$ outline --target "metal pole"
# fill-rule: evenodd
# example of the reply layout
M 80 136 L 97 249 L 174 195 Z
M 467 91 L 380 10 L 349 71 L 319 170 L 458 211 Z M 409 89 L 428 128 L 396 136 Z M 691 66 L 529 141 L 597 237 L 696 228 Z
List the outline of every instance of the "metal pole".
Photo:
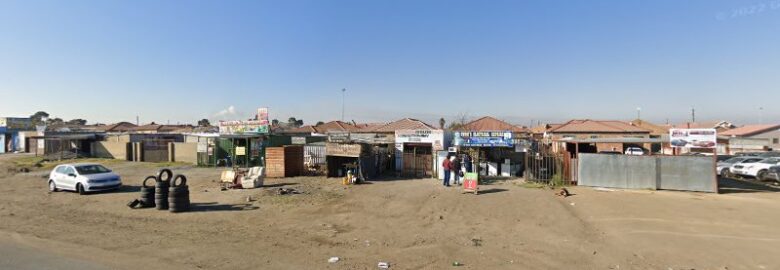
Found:
M 342 110 L 341 121 L 344 122 L 345 116 L 345 93 L 346 89 L 344 87 L 342 90 Z

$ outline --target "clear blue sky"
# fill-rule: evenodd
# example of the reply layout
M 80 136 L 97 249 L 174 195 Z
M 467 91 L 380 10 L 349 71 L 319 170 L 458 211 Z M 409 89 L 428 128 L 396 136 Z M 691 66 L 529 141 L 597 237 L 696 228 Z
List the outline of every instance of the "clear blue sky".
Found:
M 40 109 L 62 118 L 84 118 L 94 122 L 134 121 L 139 114 L 142 122 L 191 122 L 201 118 L 247 118 L 259 106 L 269 106 L 272 118 L 302 117 L 307 123 L 341 118 L 341 88 L 347 88 L 347 119 L 372 122 L 414 117 L 431 121 L 464 113 L 470 116 L 492 115 L 523 125 L 533 120 L 560 121 L 572 118 L 633 119 L 639 106 L 644 120 L 684 122 L 695 106 L 698 119 L 725 119 L 742 123 L 759 122 L 759 107 L 763 107 L 763 122 L 780 122 L 780 6 L 779 1 L 519 1 L 404 1 L 400 0 L 312 1 L 24 1 L 0 1 L 0 115 L 27 116 Z M 216 115 L 233 105 L 236 114 Z

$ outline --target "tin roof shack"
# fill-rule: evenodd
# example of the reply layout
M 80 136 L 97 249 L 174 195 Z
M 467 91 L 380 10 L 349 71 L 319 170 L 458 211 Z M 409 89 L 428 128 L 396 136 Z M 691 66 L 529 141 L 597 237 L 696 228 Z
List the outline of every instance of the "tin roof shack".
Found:
M 644 142 L 624 142 L 612 139 L 623 138 L 650 139 L 650 130 L 640 127 L 632 125 L 628 122 L 609 120 L 594 120 L 586 119 L 584 120 L 572 120 L 552 129 L 548 130 L 545 139 L 545 143 L 550 143 L 552 147 L 552 152 L 558 153 L 563 152 L 576 153 L 574 152 L 585 153 L 614 152 L 623 153 L 627 147 L 639 147 L 644 149 L 645 153 L 650 153 L 652 143 Z M 605 140 L 594 142 L 574 142 L 585 139 L 603 139 Z
M 390 135 L 385 133 L 344 133 L 339 132 L 328 134 L 328 142 L 326 146 L 327 177 L 340 177 L 345 175 L 350 170 L 362 180 L 374 179 L 378 177 L 386 171 L 393 170 L 394 160 L 391 148 L 394 144 L 394 135 Z
M 35 141 L 34 146 L 36 156 L 41 156 L 49 160 L 58 160 L 78 158 L 89 157 L 93 156 L 92 144 L 96 142 L 102 141 L 104 134 L 92 132 L 90 133 L 66 132 L 47 132 L 42 136 L 35 136 L 30 138 Z
M 304 174 L 304 158 L 303 145 L 287 145 L 283 146 L 266 148 L 265 155 L 266 176 L 273 178 L 292 177 L 299 176 Z
M 748 125 L 725 131 L 718 134 L 720 139 L 727 140 L 726 152 L 729 154 L 735 154 L 741 152 L 770 151 L 777 151 L 780 147 L 780 124 L 767 124 L 763 125 Z
M 531 141 L 528 129 L 510 124 L 492 117 L 486 116 L 468 123 L 459 128 L 453 135 L 453 144 L 460 155 L 469 155 L 472 159 L 472 164 L 463 164 L 467 168 L 473 168 L 482 176 L 499 176 L 503 177 L 522 176 L 524 166 L 525 153 Z
M 0 120 L 0 153 L 8 153 L 20 151 L 25 151 L 26 145 L 26 140 L 24 131 L 35 131 L 31 118 L 7 117 L 2 117 Z M 20 132 L 24 132 L 21 135 Z

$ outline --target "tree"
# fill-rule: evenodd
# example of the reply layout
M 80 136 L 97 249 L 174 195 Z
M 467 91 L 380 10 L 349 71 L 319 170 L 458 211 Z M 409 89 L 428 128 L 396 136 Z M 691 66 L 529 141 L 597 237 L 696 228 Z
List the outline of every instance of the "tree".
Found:
M 279 125 L 279 121 L 278 119 L 274 119 L 271 121 L 271 125 L 273 126 L 277 126 Z
M 203 127 L 207 127 L 211 126 L 211 125 L 209 120 L 204 118 L 205 119 L 202 119 L 197 122 L 198 126 Z
M 455 121 L 451 122 L 448 128 L 448 129 L 453 130 L 457 130 L 463 128 L 468 122 L 468 115 L 465 113 L 459 113 Z
M 441 119 L 440 117 L 439 123 L 440 129 L 444 129 L 446 122 L 446 120 L 442 117 Z
M 49 118 L 46 122 L 47 125 L 60 125 L 64 123 L 64 121 L 60 118 Z
M 325 125 L 324 124 L 324 122 L 322 121 L 318 121 L 315 126 Z
M 293 127 L 299 127 L 303 126 L 304 123 L 302 119 L 301 120 L 297 119 L 294 117 L 290 117 L 287 122 L 288 126 Z
M 47 113 L 43 111 L 39 111 L 30 116 L 33 125 L 38 125 L 42 123 L 42 118 L 48 118 L 50 115 Z
M 68 121 L 65 123 L 72 125 L 78 125 L 82 126 L 87 124 L 87 120 L 81 119 L 73 119 Z

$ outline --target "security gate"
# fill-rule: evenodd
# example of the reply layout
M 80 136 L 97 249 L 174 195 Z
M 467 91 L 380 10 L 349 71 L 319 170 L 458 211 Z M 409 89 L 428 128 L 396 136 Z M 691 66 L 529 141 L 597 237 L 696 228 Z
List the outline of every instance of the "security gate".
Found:
M 550 151 L 549 147 L 537 147 L 536 149 L 530 150 L 526 156 L 526 180 L 529 181 L 559 186 L 562 185 L 576 185 L 577 181 L 577 159 L 572 157 L 570 153 L 566 151 L 562 151 L 557 153 Z

